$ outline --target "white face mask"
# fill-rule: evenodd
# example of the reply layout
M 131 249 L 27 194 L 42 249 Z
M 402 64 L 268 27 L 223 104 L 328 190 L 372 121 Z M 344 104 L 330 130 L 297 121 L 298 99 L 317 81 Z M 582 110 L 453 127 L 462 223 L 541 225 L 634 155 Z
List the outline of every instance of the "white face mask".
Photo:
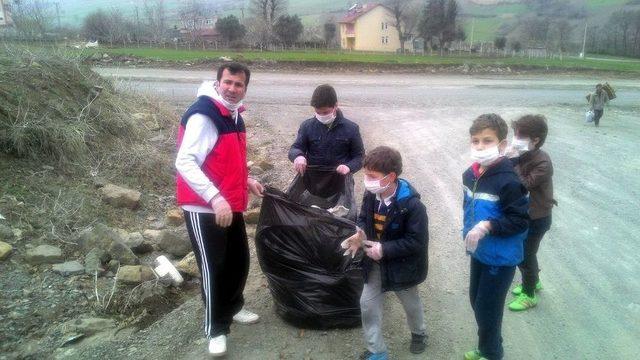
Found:
M 381 179 L 375 180 L 367 180 L 366 176 L 365 175 L 364 181 L 364 185 L 366 190 L 374 194 L 379 194 L 383 192 L 388 189 L 391 183 L 390 183 L 385 186 L 381 186 L 381 181 L 387 177 L 389 175 L 387 175 Z
M 335 111 L 331 113 L 326 115 L 321 115 L 317 113 L 315 113 L 315 118 L 323 124 L 326 125 L 330 124 L 336 119 L 336 115 Z
M 477 150 L 472 147 L 471 150 L 471 159 L 475 162 L 479 163 L 482 166 L 487 166 L 491 164 L 497 160 L 501 156 L 497 145 L 488 148 L 483 150 Z
M 526 138 L 522 139 L 514 138 L 512 142 L 511 147 L 516 150 L 521 154 L 530 150 L 529 147 L 530 143 L 530 139 Z
M 233 113 L 237 113 L 236 112 L 243 104 L 242 100 L 236 103 L 233 103 L 225 99 L 222 95 L 222 89 L 220 89 L 220 84 L 216 81 L 214 84 L 216 92 L 216 94 L 214 94 L 214 99 L 219 102 L 226 108 Z

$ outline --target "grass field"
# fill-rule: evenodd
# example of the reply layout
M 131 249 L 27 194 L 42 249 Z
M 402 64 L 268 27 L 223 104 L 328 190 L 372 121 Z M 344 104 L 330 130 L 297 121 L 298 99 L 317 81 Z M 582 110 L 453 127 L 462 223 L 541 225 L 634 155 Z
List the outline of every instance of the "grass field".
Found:
M 624 61 L 604 61 L 596 59 L 580 59 L 567 57 L 563 60 L 555 59 L 532 59 L 517 57 L 493 58 L 486 58 L 471 56 L 434 56 L 410 55 L 404 56 L 393 54 L 328 51 L 296 51 L 274 52 L 245 51 L 241 52 L 229 50 L 211 51 L 161 49 L 153 48 L 117 48 L 113 49 L 100 49 L 99 53 L 109 53 L 113 55 L 129 55 L 163 61 L 186 62 L 195 62 L 210 59 L 217 59 L 224 56 L 238 60 L 253 61 L 303 62 L 336 63 L 394 64 L 411 65 L 460 65 L 465 64 L 494 65 L 564 69 L 586 69 L 606 71 L 631 72 L 640 74 L 640 59 L 623 59 Z

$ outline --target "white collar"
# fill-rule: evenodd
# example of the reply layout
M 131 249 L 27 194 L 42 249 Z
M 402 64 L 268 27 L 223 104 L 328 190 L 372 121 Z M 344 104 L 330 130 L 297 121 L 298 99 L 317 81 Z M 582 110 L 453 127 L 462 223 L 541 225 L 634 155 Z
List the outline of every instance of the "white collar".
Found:
M 392 202 L 392 200 L 396 194 L 397 190 L 398 190 L 398 186 L 396 186 L 396 188 L 393 193 L 389 196 L 383 199 L 382 198 L 380 195 L 381 194 L 376 194 L 376 199 L 381 202 L 384 201 L 385 206 L 389 206 Z

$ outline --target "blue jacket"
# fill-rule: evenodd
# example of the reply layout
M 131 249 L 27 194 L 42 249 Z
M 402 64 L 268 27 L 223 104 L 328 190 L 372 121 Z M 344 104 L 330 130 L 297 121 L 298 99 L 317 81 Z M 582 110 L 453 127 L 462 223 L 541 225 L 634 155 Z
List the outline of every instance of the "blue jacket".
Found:
M 364 153 L 364 148 L 358 125 L 351 121 L 345 118 L 339 109 L 336 118 L 330 126 L 325 125 L 319 122 L 315 117 L 305 120 L 300 126 L 297 137 L 288 154 L 290 161 L 294 161 L 297 157 L 301 155 L 305 157 L 309 165 L 314 165 L 337 166 L 343 164 L 349 167 L 352 174 L 358 171 L 362 168 Z
M 383 291 L 395 291 L 407 289 L 421 283 L 426 279 L 428 268 L 428 220 L 426 208 L 420 200 L 420 196 L 406 180 L 400 179 L 395 198 L 390 206 L 381 239 L 383 256 L 379 261 L 381 272 L 381 283 Z M 368 239 L 375 239 L 374 214 L 377 196 L 365 190 L 361 209 L 356 223 L 366 234 Z M 363 269 L 366 282 L 373 260 L 365 256 L 363 262 Z
M 527 234 L 529 223 L 528 209 L 529 203 L 527 190 L 522 184 L 514 170 L 511 162 L 504 159 L 498 163 L 493 165 L 477 178 L 472 167 L 466 170 L 463 175 L 464 195 L 463 205 L 464 219 L 463 238 L 479 221 L 490 220 L 492 229 L 489 234 L 479 241 L 477 250 L 471 255 L 477 260 L 486 265 L 499 266 L 516 266 L 523 260 L 523 243 Z

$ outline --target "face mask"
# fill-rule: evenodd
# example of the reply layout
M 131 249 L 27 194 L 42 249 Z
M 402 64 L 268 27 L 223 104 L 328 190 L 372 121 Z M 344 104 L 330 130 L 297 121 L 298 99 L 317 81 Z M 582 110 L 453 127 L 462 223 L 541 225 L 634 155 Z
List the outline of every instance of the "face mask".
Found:
M 477 150 L 472 147 L 471 152 L 471 159 L 475 162 L 479 163 L 482 166 L 487 166 L 491 164 L 497 160 L 501 156 L 497 145 L 483 150 Z
M 530 140 L 528 138 L 522 139 L 514 138 L 511 145 L 513 149 L 517 150 L 519 153 L 523 153 L 529 151 Z
M 385 186 L 381 186 L 381 181 L 387 177 L 388 175 L 381 179 L 375 180 L 368 180 L 365 176 L 364 181 L 364 185 L 366 190 L 374 194 L 379 194 L 385 191 L 390 185 L 390 183 Z
M 220 84 L 216 81 L 214 84 L 216 92 L 216 94 L 214 94 L 214 99 L 219 102 L 226 108 L 233 113 L 237 113 L 235 112 L 243 105 L 242 100 L 237 103 L 232 103 L 226 100 L 222 95 L 222 91 L 219 86 Z
M 332 113 L 325 115 L 321 115 L 317 113 L 315 113 L 315 118 L 322 123 L 322 124 L 327 125 L 331 123 L 335 120 L 336 117 L 335 112 L 332 112 Z

